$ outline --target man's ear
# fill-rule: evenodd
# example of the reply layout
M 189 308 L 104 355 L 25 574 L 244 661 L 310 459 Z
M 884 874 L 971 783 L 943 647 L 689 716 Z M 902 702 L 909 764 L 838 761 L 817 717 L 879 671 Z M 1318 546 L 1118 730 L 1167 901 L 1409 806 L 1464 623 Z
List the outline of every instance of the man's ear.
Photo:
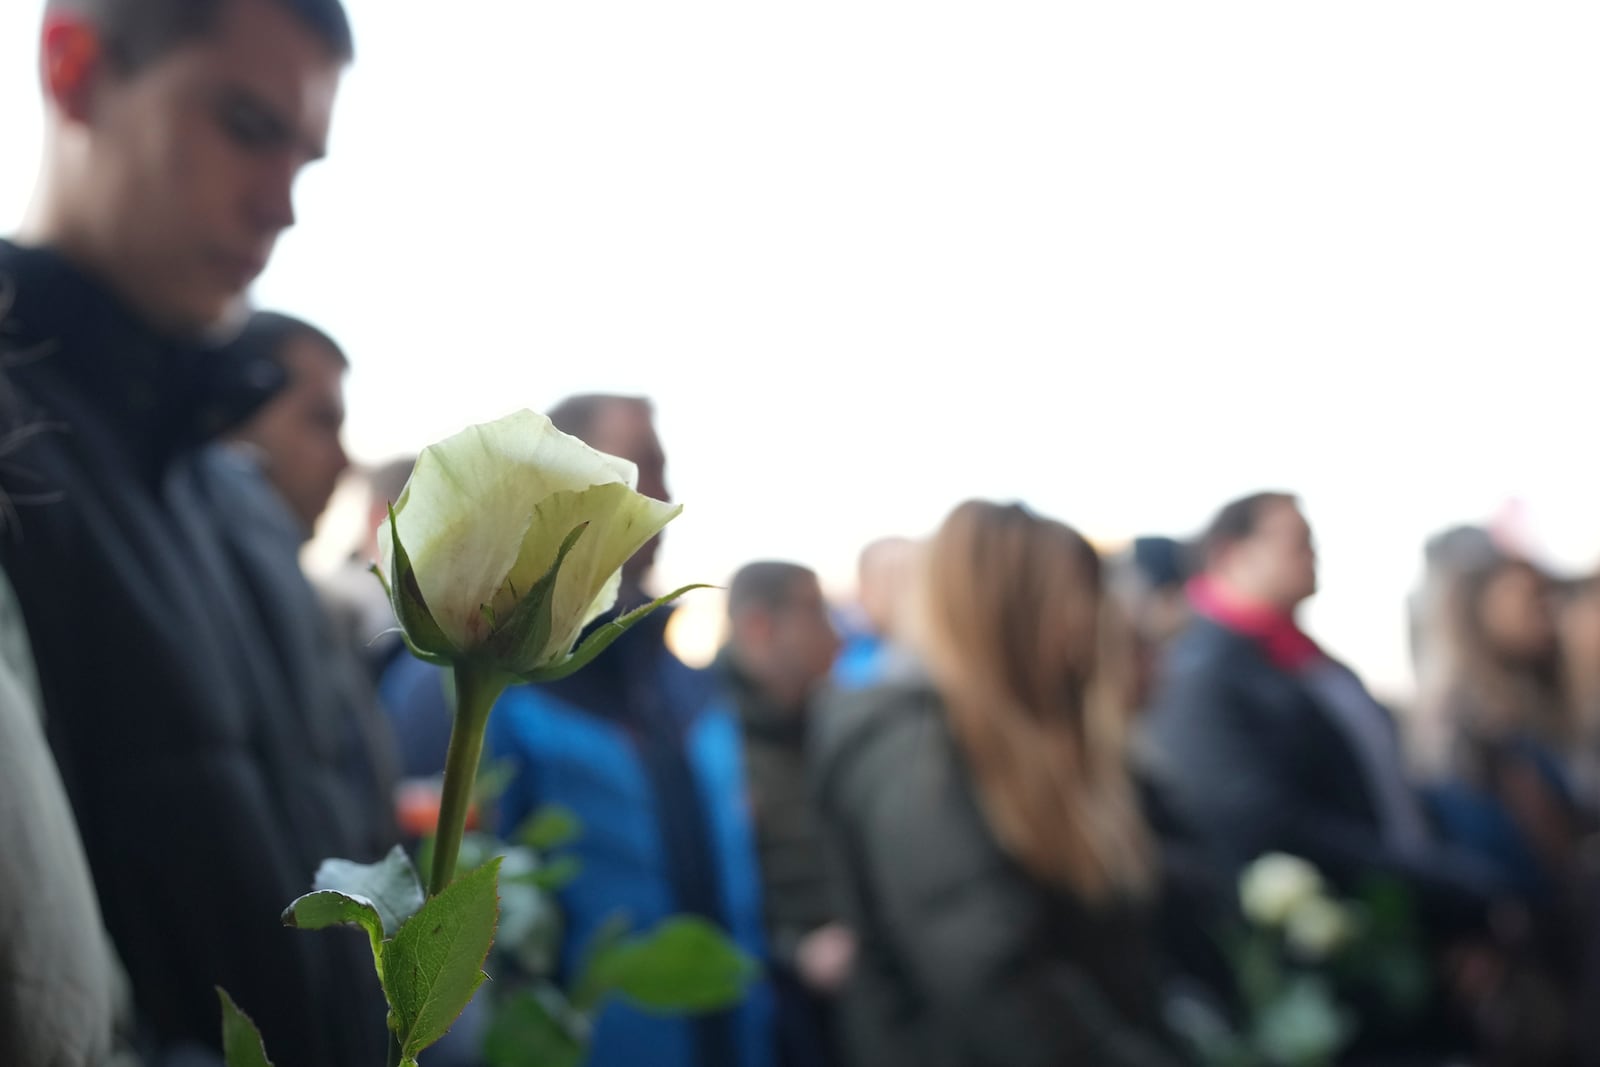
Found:
M 100 34 L 90 22 L 78 16 L 54 14 L 47 18 L 41 37 L 40 66 L 42 85 L 48 101 L 64 116 L 73 122 L 85 122 L 89 119 L 96 80 L 103 74 L 106 60 Z

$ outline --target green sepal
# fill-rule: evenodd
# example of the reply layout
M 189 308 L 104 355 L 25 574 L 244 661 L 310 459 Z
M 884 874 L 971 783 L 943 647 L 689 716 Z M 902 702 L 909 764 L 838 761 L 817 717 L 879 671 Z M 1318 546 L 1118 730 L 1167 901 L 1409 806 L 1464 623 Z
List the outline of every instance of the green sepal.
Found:
M 691 591 L 715 587 L 708 584 L 698 583 L 682 587 L 596 629 L 582 644 L 563 660 L 549 666 L 521 674 L 522 680 L 532 683 L 552 682 L 566 677 L 585 667 L 616 640 L 655 611 Z
M 441 656 L 447 663 L 459 658 L 459 652 L 434 619 L 427 605 L 411 563 L 399 537 L 396 515 L 392 503 L 389 507 L 389 521 L 392 549 L 393 581 L 386 584 L 392 608 L 409 648 L 421 658 L 436 657 L 429 662 L 437 662 Z
M 417 647 L 402 631 L 402 639 L 408 650 L 415 658 L 440 668 L 450 668 L 455 665 L 455 661 L 446 656 L 427 653 Z
M 549 641 L 553 624 L 554 591 L 561 567 L 590 524 L 586 521 L 575 527 L 562 542 L 551 566 L 520 598 L 503 625 L 498 626 L 486 642 L 496 662 L 516 671 L 517 665 L 535 657 L 544 651 Z
M 454 667 L 454 661 L 447 657 L 424 652 L 415 645 L 400 627 L 392 627 L 379 633 L 374 639 L 392 634 L 399 634 L 408 651 L 416 658 L 435 666 L 446 668 Z M 381 579 L 381 574 L 375 565 L 369 569 Z M 386 582 L 383 588 L 388 589 Z
M 414 657 L 437 666 L 448 667 L 453 665 L 453 661 L 446 657 L 424 652 L 415 645 L 402 627 L 396 626 L 380 632 L 373 640 L 392 633 L 400 635 L 404 644 Z M 377 564 L 373 562 L 367 570 L 377 579 L 392 610 L 394 601 L 391 587 Z

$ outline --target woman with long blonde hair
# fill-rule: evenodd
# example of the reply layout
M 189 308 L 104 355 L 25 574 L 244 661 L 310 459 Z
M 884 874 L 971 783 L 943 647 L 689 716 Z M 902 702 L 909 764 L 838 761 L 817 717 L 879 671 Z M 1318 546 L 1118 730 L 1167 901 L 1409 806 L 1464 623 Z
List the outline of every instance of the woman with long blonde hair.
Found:
M 1437 741 L 1427 761 L 1433 774 L 1480 791 L 1501 804 L 1522 831 L 1547 876 L 1569 866 L 1574 860 L 1583 824 L 1569 764 L 1578 736 L 1565 698 L 1551 581 L 1526 560 L 1494 551 L 1444 576 L 1431 614 L 1421 627 L 1420 719 L 1433 728 Z
M 816 751 L 824 820 L 842 863 L 847 907 L 860 942 L 853 987 L 844 999 L 854 1062 L 875 1067 L 1093 1063 L 1105 1067 L 1168 1064 L 1174 1056 L 1160 1037 L 1150 929 L 1154 860 L 1123 754 L 1134 667 L 1094 550 L 1076 531 L 1017 506 L 968 501 L 952 513 L 926 549 L 916 636 L 925 675 L 852 695 L 832 707 Z
M 1427 762 L 1433 780 L 1427 792 L 1440 830 L 1456 844 L 1479 853 L 1527 906 L 1527 919 L 1501 946 L 1504 972 L 1495 995 L 1493 1061 L 1526 1065 L 1570 1062 L 1586 1014 L 1583 949 L 1593 935 L 1593 887 L 1582 855 L 1595 823 L 1576 786 L 1573 761 L 1578 734 L 1571 707 L 1566 703 L 1552 579 L 1528 561 L 1492 546 L 1440 570 L 1418 632 L 1420 721 L 1432 728 L 1436 743 Z

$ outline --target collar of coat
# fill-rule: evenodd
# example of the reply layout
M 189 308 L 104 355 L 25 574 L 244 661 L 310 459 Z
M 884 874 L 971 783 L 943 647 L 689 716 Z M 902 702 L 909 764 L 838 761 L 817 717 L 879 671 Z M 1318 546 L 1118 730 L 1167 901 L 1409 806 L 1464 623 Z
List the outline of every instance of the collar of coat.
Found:
M 1187 588 L 1188 598 L 1196 612 L 1221 626 L 1253 641 L 1277 668 L 1292 673 L 1299 673 L 1326 658 L 1319 645 L 1301 630 L 1292 614 L 1267 605 L 1248 603 L 1231 594 L 1211 577 L 1201 576 L 1191 581 Z
M 159 470 L 177 454 L 213 440 L 245 422 L 286 384 L 286 374 L 270 357 L 227 344 L 167 337 L 147 324 L 108 288 L 50 248 L 27 248 L 0 240 L 0 354 L 8 375 L 24 381 L 39 375 L 69 386 L 145 460 Z

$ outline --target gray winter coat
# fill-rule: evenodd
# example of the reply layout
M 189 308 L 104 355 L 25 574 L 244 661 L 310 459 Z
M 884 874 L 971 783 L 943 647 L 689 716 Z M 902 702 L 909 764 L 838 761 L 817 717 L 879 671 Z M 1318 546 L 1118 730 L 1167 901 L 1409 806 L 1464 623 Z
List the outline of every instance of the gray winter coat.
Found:
M 6 844 L 0 856 L 0 1063 L 33 1067 L 103 1067 L 115 1060 L 115 1033 L 125 1000 L 121 977 L 105 931 L 80 837 L 42 726 L 37 682 L 23 622 L 10 584 L 0 572 L 0 840 Z
M 1162 1067 L 1177 1061 L 1161 1039 L 1150 914 L 1134 903 L 1092 908 L 1063 891 L 1039 883 L 1002 852 L 983 818 L 937 694 L 927 682 L 907 682 L 849 694 L 828 709 L 815 752 L 823 819 L 845 880 L 845 921 L 856 930 L 860 946 L 852 986 L 842 999 L 852 1060 L 863 1067 L 1061 1067 L 1072 1063 L 1105 1067 Z

